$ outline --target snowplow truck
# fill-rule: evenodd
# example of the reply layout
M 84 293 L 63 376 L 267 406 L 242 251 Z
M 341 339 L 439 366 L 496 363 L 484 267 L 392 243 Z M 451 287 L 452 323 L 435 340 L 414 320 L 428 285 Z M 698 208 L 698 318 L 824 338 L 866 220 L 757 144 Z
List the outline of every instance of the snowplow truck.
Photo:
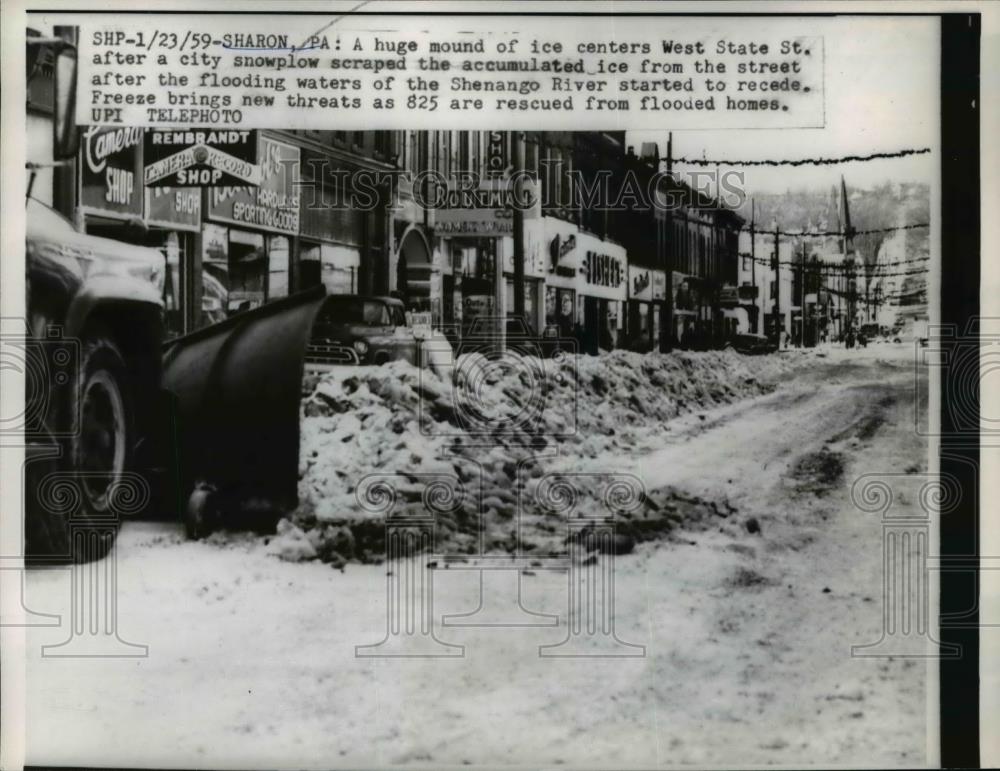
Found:
M 329 340 L 331 324 L 344 302 L 319 287 L 246 311 L 172 340 L 164 341 L 162 293 L 166 258 L 157 250 L 80 233 L 72 222 L 31 192 L 40 173 L 52 168 L 72 168 L 80 146 L 75 121 L 76 47 L 58 34 L 27 38 L 28 77 L 47 67 L 52 76 L 51 147 L 46 158 L 30 158 L 26 214 L 26 327 L 3 346 L 20 354 L 26 383 L 25 545 L 28 562 L 100 559 L 113 544 L 123 517 L 152 515 L 184 518 L 190 536 L 206 535 L 229 512 L 238 516 L 235 526 L 273 530 L 279 518 L 297 505 L 300 400 L 305 367 L 368 364 L 397 357 L 450 374 L 451 347 L 440 333 L 419 333 L 405 322 L 393 323 L 370 340 Z
M 72 222 L 47 203 L 37 177 L 71 165 L 80 145 L 74 119 L 76 48 L 61 37 L 27 37 L 28 81 L 47 68 L 53 78 L 51 113 L 52 149 L 42 158 L 29 156 L 25 215 L 26 315 L 12 337 L 5 329 L 5 355 L 19 359 L 16 366 L 25 373 L 25 404 L 21 425 L 25 450 L 25 555 L 29 561 L 84 561 L 103 556 L 114 540 L 122 515 L 136 512 L 151 504 L 150 470 L 155 465 L 150 438 L 160 399 L 163 257 L 158 251 L 78 232 Z M 31 116 L 37 129 L 38 115 Z

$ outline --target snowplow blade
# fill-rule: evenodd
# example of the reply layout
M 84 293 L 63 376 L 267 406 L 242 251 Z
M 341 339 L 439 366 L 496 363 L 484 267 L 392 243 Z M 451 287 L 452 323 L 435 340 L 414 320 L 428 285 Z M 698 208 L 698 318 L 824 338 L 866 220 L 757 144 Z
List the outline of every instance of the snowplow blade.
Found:
M 300 400 L 306 353 L 314 323 L 326 297 L 324 287 L 318 287 L 237 315 L 166 344 L 163 360 L 163 385 L 171 395 L 176 497 L 180 505 L 191 507 L 199 498 L 198 491 L 211 490 L 214 503 L 231 513 L 242 511 L 243 523 L 272 527 L 280 516 L 297 505 Z

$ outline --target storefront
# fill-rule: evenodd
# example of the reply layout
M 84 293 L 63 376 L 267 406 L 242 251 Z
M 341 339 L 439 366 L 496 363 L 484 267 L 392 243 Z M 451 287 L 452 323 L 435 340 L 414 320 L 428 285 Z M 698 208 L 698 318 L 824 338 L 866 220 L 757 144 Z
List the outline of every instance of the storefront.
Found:
M 750 330 L 750 308 L 743 305 L 741 294 L 743 287 L 738 287 L 734 285 L 724 285 L 719 291 L 719 306 L 721 314 L 720 325 L 721 342 L 726 341 L 738 334 L 747 334 Z
M 676 272 L 672 273 L 673 301 L 672 305 L 673 317 L 672 342 L 675 347 L 690 348 L 701 347 L 704 335 L 704 322 L 700 317 L 703 305 L 702 300 L 702 283 L 698 277 Z
M 490 209 L 447 209 L 435 212 L 435 232 L 441 239 L 441 248 L 444 262 L 442 273 L 442 322 L 447 334 L 453 337 L 484 336 L 499 336 L 501 309 L 506 308 L 506 282 L 502 280 L 503 253 L 506 241 L 508 249 L 512 249 L 512 219 L 503 216 L 507 212 Z
M 547 258 L 545 285 L 545 328 L 557 331 L 560 338 L 580 338 L 581 332 L 577 319 L 578 259 L 578 228 L 573 224 L 557 218 L 546 217 L 541 220 L 543 230 L 541 239 L 544 246 L 544 254 Z
M 546 325 L 545 312 L 545 285 L 546 263 L 542 238 L 538 228 L 534 223 L 541 220 L 530 220 L 524 230 L 523 246 L 524 250 L 524 316 L 523 321 L 530 335 L 542 334 Z M 504 253 L 505 298 L 506 316 L 509 320 L 515 317 L 514 261 L 513 256 L 514 247 L 513 238 L 504 238 Z
M 545 326 L 557 326 L 561 335 L 576 337 L 581 351 L 596 354 L 600 349 L 611 350 L 623 343 L 624 308 L 627 297 L 628 266 L 624 247 L 579 230 L 575 224 L 553 217 L 545 217 L 540 220 L 542 231 L 543 255 L 547 256 L 545 298 Z
M 397 269 L 397 290 L 406 305 L 408 311 L 421 314 L 430 314 L 431 321 L 434 326 L 440 327 L 442 320 L 442 297 L 443 291 L 440 265 L 435 264 L 434 255 L 426 234 L 421 226 L 412 224 L 406 227 L 404 223 L 399 223 L 405 227 L 399 239 L 396 261 Z
M 162 271 L 165 333 L 169 338 L 191 330 L 194 322 L 191 314 L 186 313 L 193 291 L 191 285 L 196 272 L 193 268 L 195 246 L 202 219 L 201 192 L 200 188 L 146 188 L 143 183 L 143 128 L 105 128 L 89 127 L 82 136 L 78 181 L 79 210 L 84 231 L 89 234 L 158 249 L 165 258 Z
M 350 206 L 352 190 L 337 187 L 344 184 L 345 175 L 334 176 L 335 166 L 318 152 L 302 149 L 302 185 L 299 200 L 300 205 L 297 289 L 305 289 L 322 284 L 329 294 L 355 294 L 360 292 L 360 275 L 365 244 L 366 214 L 364 210 Z M 324 176 L 317 178 L 311 178 L 313 170 L 323 170 Z
M 299 147 L 262 134 L 259 138 L 258 156 L 261 175 L 260 187 L 219 187 L 206 189 L 206 223 L 203 230 L 202 256 L 203 283 L 206 295 L 203 307 L 218 308 L 227 315 L 259 306 L 268 301 L 289 295 L 290 288 L 290 267 L 292 240 L 299 234 L 300 216 L 299 190 L 296 184 L 300 154 Z
M 192 285 L 196 274 L 194 269 L 195 245 L 202 222 L 202 191 L 198 188 L 149 187 L 145 191 L 145 221 L 148 227 L 146 244 L 155 246 L 161 250 L 165 258 L 164 290 L 165 330 L 168 337 L 176 336 L 191 330 L 195 321 L 187 310 L 194 294 Z
M 82 156 L 79 179 L 79 209 L 83 217 L 85 230 L 122 227 L 131 220 L 141 220 L 143 216 L 143 161 L 142 156 L 144 129 L 140 127 L 118 128 L 89 127 L 83 134 L 80 151 Z
M 659 349 L 663 305 L 666 292 L 666 279 L 664 271 L 630 264 L 628 286 L 628 312 L 626 322 L 627 339 L 626 344 L 630 349 L 645 352 Z

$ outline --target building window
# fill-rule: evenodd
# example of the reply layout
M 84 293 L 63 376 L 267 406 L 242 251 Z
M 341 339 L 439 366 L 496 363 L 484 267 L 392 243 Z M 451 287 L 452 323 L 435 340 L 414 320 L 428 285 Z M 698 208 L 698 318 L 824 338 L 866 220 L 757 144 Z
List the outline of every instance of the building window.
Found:
M 458 134 L 458 171 L 467 172 L 471 170 L 470 147 L 470 139 L 468 131 L 460 131 Z
M 288 296 L 289 292 L 289 239 L 284 236 L 269 236 L 267 246 L 268 281 L 267 288 L 267 299 L 271 300 Z
M 232 314 L 260 306 L 267 301 L 287 296 L 289 292 L 289 238 L 281 235 L 268 235 L 210 224 L 205 224 L 203 234 L 202 277 L 202 304 L 199 326 L 217 322 Z
M 538 174 L 539 150 L 539 143 L 527 134 L 524 141 L 524 169 L 530 173 L 536 179 Z

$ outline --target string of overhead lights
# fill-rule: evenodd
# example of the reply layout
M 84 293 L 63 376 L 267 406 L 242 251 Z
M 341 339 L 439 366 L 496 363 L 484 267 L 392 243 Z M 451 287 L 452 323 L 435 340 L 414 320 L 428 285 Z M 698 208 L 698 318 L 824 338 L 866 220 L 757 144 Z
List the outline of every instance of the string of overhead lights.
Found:
M 799 238 L 806 237 L 846 237 L 851 238 L 861 235 L 911 230 L 930 227 L 929 223 L 916 223 L 914 224 L 862 230 L 814 231 L 785 231 L 753 227 L 754 232 L 763 236 L 772 236 L 777 232 L 778 236 Z M 744 232 L 750 232 L 750 226 L 745 226 L 739 229 Z
M 866 162 L 876 160 L 905 157 L 930 153 L 930 148 L 916 148 L 882 153 L 876 153 L 862 156 L 852 155 L 835 158 L 819 158 L 771 160 L 721 159 L 688 158 L 682 157 L 672 159 L 676 163 L 682 163 L 703 166 L 776 166 L 833 165 L 852 162 Z

